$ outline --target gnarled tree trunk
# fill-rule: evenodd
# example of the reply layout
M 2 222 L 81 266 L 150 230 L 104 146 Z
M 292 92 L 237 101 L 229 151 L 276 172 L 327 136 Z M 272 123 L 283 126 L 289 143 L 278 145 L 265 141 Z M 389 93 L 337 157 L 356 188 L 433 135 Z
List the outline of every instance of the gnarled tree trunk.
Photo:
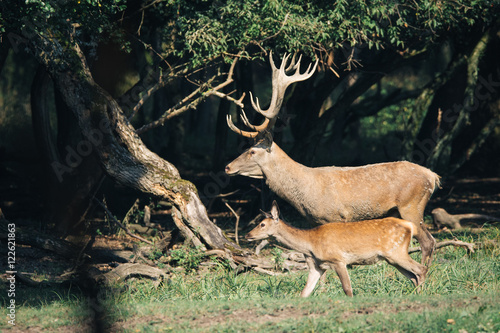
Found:
M 81 146 L 81 153 L 91 150 L 97 154 L 105 172 L 119 183 L 166 200 L 172 203 L 174 220 L 186 237 L 192 239 L 195 244 L 201 245 L 197 237 L 201 238 L 208 247 L 220 249 L 228 248 L 232 250 L 239 249 L 237 245 L 227 240 L 220 229 L 208 219 L 206 210 L 199 198 L 195 186 L 191 183 L 182 179 L 174 166 L 148 149 L 137 134 L 118 104 L 110 95 L 94 82 L 84 56 L 77 44 L 73 44 L 74 56 L 71 65 L 61 66 L 61 60 L 56 57 L 58 45 L 38 38 L 34 50 L 44 50 L 36 55 L 40 62 L 46 66 L 57 88 L 61 93 L 65 102 L 78 119 L 79 126 L 85 139 L 76 146 Z M 60 165 L 58 171 L 62 173 L 71 171 L 71 165 Z

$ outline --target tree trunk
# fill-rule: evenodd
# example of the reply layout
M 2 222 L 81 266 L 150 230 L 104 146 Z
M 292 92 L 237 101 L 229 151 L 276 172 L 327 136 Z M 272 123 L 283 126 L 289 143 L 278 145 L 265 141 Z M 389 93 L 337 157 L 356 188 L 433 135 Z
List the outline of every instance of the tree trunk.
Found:
M 116 101 L 110 95 L 94 82 L 84 57 L 78 45 L 74 44 L 73 62 L 65 68 L 60 61 L 55 65 L 56 56 L 50 57 L 58 53 L 57 45 L 49 43 L 45 40 L 38 39 L 35 43 L 38 48 L 45 51 L 38 54 L 38 59 L 48 68 L 57 88 L 61 92 L 66 103 L 76 116 L 82 133 L 85 138 L 78 144 L 89 149 L 97 154 L 106 173 L 121 184 L 161 198 L 171 203 L 181 218 L 181 223 L 185 223 L 193 232 L 192 237 L 199 236 L 210 248 L 238 250 L 238 246 L 225 238 L 221 230 L 211 222 L 193 184 L 180 178 L 178 170 L 170 163 L 162 159 L 146 147 L 129 122 Z
M 71 139 L 81 138 L 81 134 L 70 129 L 76 126 L 74 118 L 64 114 L 68 111 L 65 105 L 58 105 L 58 138 L 63 138 L 63 142 L 56 143 L 54 132 L 50 123 L 50 111 L 47 105 L 48 93 L 48 88 L 52 83 L 48 74 L 41 65 L 34 78 L 31 90 L 31 100 L 32 122 L 36 140 L 44 159 L 47 176 L 44 180 L 45 201 L 48 211 L 44 219 L 48 223 L 54 223 L 58 233 L 65 235 L 74 231 L 74 227 L 78 224 L 91 202 L 91 197 L 102 180 L 102 172 L 95 154 L 78 145 L 71 145 Z M 72 166 L 66 169 L 59 167 L 68 162 Z M 63 131 L 67 135 L 60 135 Z
M 470 117 L 470 113 L 478 108 L 478 101 L 474 95 L 478 80 L 479 62 L 483 55 L 490 40 L 492 32 L 491 30 L 486 32 L 478 42 L 468 58 L 467 63 L 467 79 L 464 102 L 460 109 L 457 119 L 450 131 L 439 138 L 427 161 L 427 166 L 432 169 L 438 171 L 443 170 L 441 173 L 445 172 L 450 163 L 451 147 L 453 140 L 459 136 L 467 125 Z

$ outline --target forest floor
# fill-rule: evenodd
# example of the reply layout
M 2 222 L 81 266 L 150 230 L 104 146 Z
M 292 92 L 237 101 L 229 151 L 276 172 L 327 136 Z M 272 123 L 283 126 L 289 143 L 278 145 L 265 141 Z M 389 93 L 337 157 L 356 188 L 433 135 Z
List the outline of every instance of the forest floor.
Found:
M 354 286 L 359 292 L 358 300 L 351 302 L 344 297 L 334 275 L 330 274 L 327 281 L 334 287 L 320 287 L 309 300 L 301 300 L 296 297 L 305 280 L 306 272 L 284 273 L 276 277 L 263 278 L 253 273 L 233 274 L 218 263 L 207 261 L 204 268 L 188 274 L 181 270 L 168 276 L 167 285 L 159 288 L 161 297 L 155 294 L 155 286 L 133 284 L 120 289 L 112 297 L 106 290 L 106 301 L 99 303 L 111 307 L 116 303 L 116 313 L 107 313 L 105 321 L 95 317 L 100 310 L 92 306 L 94 287 L 73 286 L 64 273 L 74 268 L 74 262 L 48 251 L 20 244 L 16 245 L 16 269 L 34 281 L 49 281 L 35 286 L 18 281 L 16 285 L 16 326 L 9 325 L 7 316 L 0 325 L 1 329 L 9 328 L 14 332 L 34 332 L 143 331 L 146 326 L 153 331 L 274 331 L 328 331 L 328 321 L 332 320 L 340 326 L 339 331 L 353 331 L 369 329 L 370 325 L 377 331 L 417 330 L 416 323 L 424 317 L 440 316 L 441 324 L 429 327 L 423 331 L 441 330 L 463 332 L 456 323 L 465 322 L 474 316 L 484 321 L 482 330 L 477 322 L 472 323 L 477 331 L 500 331 L 499 285 L 500 281 L 498 261 L 499 247 L 499 224 L 488 224 L 494 231 L 485 233 L 493 244 L 485 258 L 494 262 L 486 270 L 493 270 L 493 277 L 478 281 L 461 281 L 468 274 L 476 275 L 474 265 L 482 256 L 464 258 L 465 253 L 451 254 L 452 248 L 442 252 L 444 256 L 437 256 L 435 271 L 439 264 L 448 264 L 450 260 L 467 260 L 461 265 L 470 267 L 449 284 L 464 284 L 465 295 L 453 296 L 455 288 L 430 280 L 428 290 L 423 292 L 429 299 L 417 295 L 389 269 L 374 272 L 367 268 L 353 268 L 351 277 Z M 433 196 L 426 210 L 428 214 L 433 208 L 441 207 L 453 214 L 476 213 L 500 217 L 500 178 L 466 179 L 446 182 Z M 93 242 L 93 250 L 121 251 L 123 255 L 133 255 L 135 239 L 125 235 L 105 235 L 99 232 Z M 462 233 L 448 230 L 438 230 L 431 225 L 430 215 L 426 215 L 428 226 L 437 239 L 486 240 L 481 237 L 482 223 L 467 225 L 467 231 Z M 222 218 L 227 234 L 234 238 L 234 217 L 226 212 L 212 212 L 214 218 Z M 116 264 L 109 262 L 92 265 L 92 269 L 103 272 L 112 269 Z M 11 298 L 1 294 L 2 307 L 6 308 Z M 4 259 L 0 264 L 1 273 L 9 270 Z M 370 279 L 380 274 L 380 282 L 372 286 Z M 8 286 L 7 274 L 2 274 L 1 285 Z M 400 316 L 410 312 L 415 316 L 403 321 Z M 240 239 L 249 228 L 243 223 L 240 232 Z M 242 240 L 242 246 L 249 249 L 255 246 Z M 363 320 L 366 326 L 355 324 L 354 318 Z M 387 277 L 394 280 L 393 285 L 383 282 Z M 268 249 L 263 254 L 273 257 L 272 252 Z M 225 285 L 217 289 L 211 284 Z M 393 323 L 385 327 L 385 319 Z M 388 289 L 386 295 L 379 288 Z M 432 275 L 437 279 L 437 271 Z M 442 299 L 441 294 L 449 295 Z

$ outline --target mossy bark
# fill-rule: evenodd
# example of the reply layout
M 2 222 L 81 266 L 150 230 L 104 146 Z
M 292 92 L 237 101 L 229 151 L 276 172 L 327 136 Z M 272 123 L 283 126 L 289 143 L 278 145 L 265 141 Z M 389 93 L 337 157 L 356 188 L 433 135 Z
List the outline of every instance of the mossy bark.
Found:
M 54 66 L 54 59 L 50 58 L 50 54 L 55 54 L 54 50 L 57 46 L 40 40 L 38 48 L 44 50 L 37 59 L 46 66 L 57 88 L 62 94 L 64 101 L 76 116 L 83 135 L 88 142 L 92 143 L 92 148 L 99 157 L 100 162 L 107 174 L 118 182 L 122 184 L 166 200 L 174 206 L 174 211 L 177 215 L 177 223 L 184 223 L 192 232 L 184 235 L 190 238 L 199 237 L 208 247 L 217 249 L 240 248 L 225 238 L 221 230 L 211 222 L 193 184 L 181 178 L 177 169 L 170 163 L 164 160 L 147 148 L 139 137 L 116 101 L 110 95 L 94 82 L 84 56 L 77 44 L 73 45 L 76 56 L 69 66 Z

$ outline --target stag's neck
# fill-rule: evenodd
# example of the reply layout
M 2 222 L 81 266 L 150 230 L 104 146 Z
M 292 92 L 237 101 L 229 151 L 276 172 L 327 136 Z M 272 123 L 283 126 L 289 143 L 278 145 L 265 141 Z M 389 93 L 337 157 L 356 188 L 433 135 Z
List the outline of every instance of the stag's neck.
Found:
M 308 167 L 296 162 L 292 159 L 277 145 L 273 142 L 271 158 L 266 164 L 261 166 L 268 185 L 272 191 L 282 198 L 288 198 L 295 195 L 299 192 L 303 191 L 308 182 L 306 178 L 308 174 L 304 172 Z
M 312 243 L 310 240 L 310 230 L 305 230 L 299 229 L 289 225 L 282 221 L 280 221 L 280 228 L 274 236 L 276 240 L 284 245 L 289 248 L 302 253 L 306 254 L 312 254 L 313 250 Z

